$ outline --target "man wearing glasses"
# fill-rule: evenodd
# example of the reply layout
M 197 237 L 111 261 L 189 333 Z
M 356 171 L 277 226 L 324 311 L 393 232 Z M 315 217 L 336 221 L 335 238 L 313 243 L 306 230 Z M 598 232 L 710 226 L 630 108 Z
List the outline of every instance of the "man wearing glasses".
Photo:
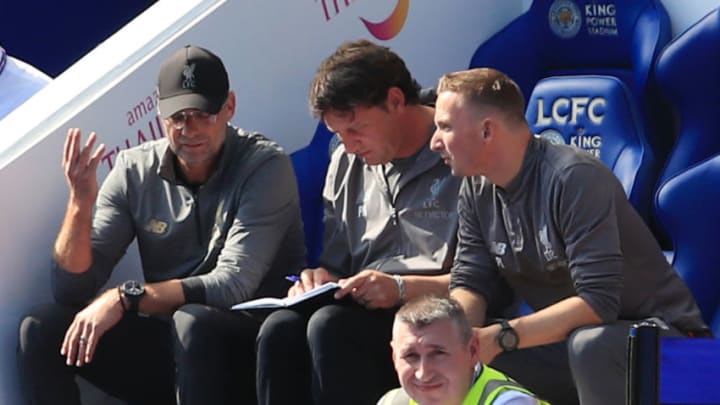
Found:
M 223 395 L 223 391 L 206 387 L 236 386 L 234 395 L 254 393 L 253 345 L 259 322 L 244 312 L 229 312 L 229 306 L 258 296 L 281 295 L 287 287 L 282 274 L 303 269 L 305 253 L 296 182 L 289 157 L 274 143 L 261 136 L 229 125 L 237 103 L 222 62 L 213 52 L 187 45 L 162 63 L 158 80 L 159 107 L 167 137 L 122 152 L 99 190 L 95 171 L 104 153 L 104 144 L 96 147 L 97 135 L 93 132 L 83 146 L 79 128 L 69 129 L 62 163 L 70 191 L 68 208 L 53 251 L 52 287 L 56 303 L 35 307 L 22 321 L 19 334 L 18 361 L 24 392 L 31 403 L 81 403 L 74 378 L 78 373 L 112 395 L 133 403 L 163 404 L 175 402 L 175 367 L 177 371 L 178 400 L 184 403 L 225 403 L 241 397 L 208 397 L 208 392 Z M 101 292 L 103 285 L 133 239 L 137 238 L 145 282 L 131 280 Z

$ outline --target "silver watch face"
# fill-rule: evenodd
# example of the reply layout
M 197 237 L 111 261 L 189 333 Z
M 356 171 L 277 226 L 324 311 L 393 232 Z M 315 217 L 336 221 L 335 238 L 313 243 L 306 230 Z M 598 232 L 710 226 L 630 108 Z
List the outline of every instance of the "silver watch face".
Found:
M 141 296 L 144 292 L 144 285 L 137 281 L 132 280 L 126 281 L 123 285 L 123 291 L 125 295 L 132 296 Z
M 517 334 L 510 330 L 505 330 L 501 332 L 500 340 L 499 338 L 501 348 L 505 350 L 513 350 L 517 348 L 518 343 L 518 339 Z

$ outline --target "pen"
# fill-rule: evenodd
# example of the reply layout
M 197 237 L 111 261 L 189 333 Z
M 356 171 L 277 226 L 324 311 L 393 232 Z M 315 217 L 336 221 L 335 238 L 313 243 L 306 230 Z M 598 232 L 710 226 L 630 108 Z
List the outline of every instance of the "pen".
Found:
M 296 275 L 289 275 L 285 277 L 285 279 L 291 282 L 296 282 L 300 281 L 300 277 Z

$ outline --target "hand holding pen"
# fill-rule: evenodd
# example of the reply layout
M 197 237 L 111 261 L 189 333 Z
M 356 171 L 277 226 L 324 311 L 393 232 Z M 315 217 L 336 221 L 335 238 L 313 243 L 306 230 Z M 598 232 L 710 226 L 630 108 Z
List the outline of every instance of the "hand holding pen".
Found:
M 286 279 L 294 283 L 288 292 L 288 296 L 292 297 L 293 296 L 298 295 L 311 290 L 316 287 L 331 281 L 337 281 L 337 278 L 329 273 L 326 269 L 319 267 L 314 269 L 306 269 L 301 272 L 299 276 L 295 275 L 290 275 L 286 276 Z

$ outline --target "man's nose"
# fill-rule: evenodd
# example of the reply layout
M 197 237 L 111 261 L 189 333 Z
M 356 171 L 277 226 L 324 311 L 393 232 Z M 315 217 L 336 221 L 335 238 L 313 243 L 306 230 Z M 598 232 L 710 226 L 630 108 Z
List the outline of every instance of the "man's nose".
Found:
M 187 117 L 185 123 L 185 124 L 181 131 L 183 136 L 195 136 L 199 131 L 197 130 L 201 127 L 200 126 L 199 122 L 193 117 Z
M 432 367 L 430 363 L 429 363 L 427 359 L 423 359 L 418 362 L 415 372 L 415 378 L 420 381 L 429 381 L 432 377 Z
M 442 137 L 438 131 L 435 131 L 430 141 L 430 149 L 436 152 L 442 151 L 444 147 L 442 141 Z
M 344 145 L 346 150 L 346 152 L 353 154 L 359 151 L 360 149 L 360 142 L 356 139 L 352 137 L 344 136 L 340 136 L 340 138 Z

